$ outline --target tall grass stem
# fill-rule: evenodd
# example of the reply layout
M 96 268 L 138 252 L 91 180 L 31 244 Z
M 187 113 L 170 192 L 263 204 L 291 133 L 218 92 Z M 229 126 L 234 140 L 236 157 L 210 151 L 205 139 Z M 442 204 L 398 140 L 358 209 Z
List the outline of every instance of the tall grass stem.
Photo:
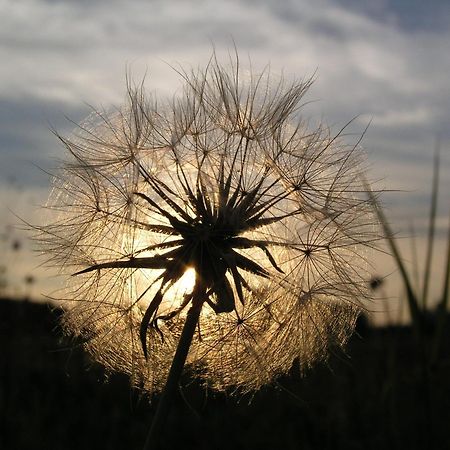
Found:
M 422 317 L 421 310 L 407 271 L 404 264 L 398 248 L 395 242 L 395 238 L 387 219 L 383 212 L 381 207 L 374 193 L 367 187 L 368 195 L 381 225 L 386 239 L 393 256 L 401 275 L 406 291 L 409 309 L 415 333 L 417 338 L 420 338 Z
M 428 232 L 427 247 L 423 280 L 422 303 L 423 310 L 425 310 L 427 306 L 428 295 L 428 291 L 430 276 L 435 230 L 435 226 L 437 207 L 439 177 L 439 159 L 440 161 L 439 145 L 437 145 L 435 150 L 434 159 L 431 202 L 430 211 Z
M 447 313 L 449 295 L 450 281 L 450 219 L 449 221 L 448 229 L 447 256 L 443 284 L 442 294 L 437 310 L 438 311 L 437 326 L 431 358 L 431 364 L 434 365 L 438 358 L 441 345 L 442 337 L 445 327 L 448 311 Z

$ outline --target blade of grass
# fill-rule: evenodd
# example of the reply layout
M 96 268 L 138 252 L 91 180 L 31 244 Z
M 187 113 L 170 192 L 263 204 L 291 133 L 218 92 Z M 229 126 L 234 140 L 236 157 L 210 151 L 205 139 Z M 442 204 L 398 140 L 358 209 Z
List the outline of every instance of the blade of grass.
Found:
M 450 277 L 450 225 L 449 223 L 448 232 L 448 240 L 447 253 L 446 270 L 444 278 L 443 290 L 442 297 L 441 301 L 439 305 L 442 311 L 446 314 L 449 301 Z
M 437 327 L 434 339 L 434 343 L 432 351 L 431 360 L 432 366 L 437 360 L 439 355 L 439 351 L 445 326 L 447 315 L 447 310 L 449 301 L 450 277 L 450 219 L 449 221 L 448 232 L 447 253 L 447 257 L 443 283 L 442 296 L 438 305 L 438 319 Z
M 413 221 L 411 219 L 411 223 L 409 231 L 411 237 L 410 240 L 410 249 L 412 257 L 412 275 L 414 282 L 414 287 L 416 293 L 420 290 L 420 283 L 418 259 L 416 233 Z
M 381 207 L 378 200 L 371 189 L 366 185 L 367 192 L 375 212 L 382 227 L 383 228 L 384 236 L 388 244 L 393 257 L 400 272 L 406 292 L 410 314 L 413 322 L 413 327 L 417 337 L 420 337 L 422 316 L 419 304 L 413 288 L 410 279 L 395 241 L 394 235 Z
M 433 172 L 432 189 L 428 231 L 427 246 L 425 262 L 423 282 L 422 299 L 422 307 L 424 311 L 427 305 L 429 281 L 430 281 L 431 264 L 433 252 L 433 248 L 435 231 L 435 225 L 437 206 L 439 175 L 439 158 L 440 160 L 439 144 L 437 144 L 435 150 Z

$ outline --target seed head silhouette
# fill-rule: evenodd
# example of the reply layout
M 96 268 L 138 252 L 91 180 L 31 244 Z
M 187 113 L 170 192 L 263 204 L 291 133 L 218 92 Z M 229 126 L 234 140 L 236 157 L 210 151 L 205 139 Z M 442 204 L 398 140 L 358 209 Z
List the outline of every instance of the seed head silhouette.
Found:
M 250 392 L 288 372 L 297 360 L 302 371 L 328 355 L 331 347 L 344 345 L 353 329 L 364 299 L 369 296 L 365 265 L 365 250 L 374 240 L 374 218 L 365 193 L 364 156 L 359 146 L 344 143 L 344 129 L 333 135 L 325 125 L 310 130 L 302 116 L 302 100 L 312 81 L 275 81 L 268 71 L 244 76 L 237 57 L 225 68 L 214 56 L 204 70 L 181 72 L 185 89 L 171 101 L 161 102 L 145 94 L 144 86 L 128 82 L 127 103 L 112 112 L 96 111 L 69 137 L 59 136 L 68 153 L 55 175 L 53 191 L 49 200 L 50 218 L 40 229 L 39 242 L 50 263 L 70 275 L 61 298 L 65 309 L 64 325 L 69 332 L 82 337 L 88 352 L 109 370 L 129 373 L 133 384 L 151 394 L 163 389 L 174 361 L 215 390 Z

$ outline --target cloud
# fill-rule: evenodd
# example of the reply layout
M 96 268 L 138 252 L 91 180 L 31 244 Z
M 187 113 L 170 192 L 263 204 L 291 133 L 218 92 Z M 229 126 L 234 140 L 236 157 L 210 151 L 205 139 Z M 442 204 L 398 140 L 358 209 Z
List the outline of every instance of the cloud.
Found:
M 349 8 L 360 14 L 368 16 L 375 21 L 396 26 L 406 33 L 429 32 L 434 32 L 448 29 L 450 18 L 450 5 L 447 0 L 433 0 L 432 3 L 421 0 L 372 0 L 369 2 L 362 2 L 359 0 L 337 0 L 338 4 L 345 8 Z
M 443 56 L 450 33 L 412 35 L 388 23 L 382 22 L 333 1 L 308 2 L 304 0 L 283 2 L 269 1 L 208 1 L 194 2 L 175 0 L 170 2 L 154 1 L 107 2 L 37 1 L 14 2 L 10 0 L 5 3 L 0 37 L 2 58 L 9 62 L 1 77 L 2 96 L 29 96 L 76 102 L 83 100 L 102 102 L 120 101 L 126 63 L 142 74 L 148 66 L 154 88 L 169 91 L 176 77 L 162 61 L 197 65 L 209 57 L 213 42 L 219 52 L 231 47 L 233 37 L 242 53 L 249 52 L 255 65 L 264 66 L 269 60 L 274 70 L 285 68 L 291 73 L 307 75 L 318 69 L 319 81 L 316 87 L 319 96 L 348 109 L 362 104 L 365 110 L 387 108 L 410 96 L 431 98 L 437 90 L 448 85 L 443 74 L 448 73 L 450 63 Z
M 352 0 L 290 1 L 204 1 L 196 2 L 181 0 L 170 1 L 87 2 L 29 0 L 20 2 L 3 1 L 0 34 L 0 56 L 4 62 L 0 76 L 0 100 L 21 109 L 25 105 L 65 105 L 66 110 L 80 109 L 84 101 L 95 106 L 121 103 L 124 93 L 124 80 L 127 66 L 137 79 L 148 71 L 148 86 L 158 92 L 169 93 L 180 84 L 177 75 L 167 64 L 198 65 L 208 60 L 214 44 L 218 54 L 223 55 L 232 47 L 234 39 L 242 55 L 250 54 L 254 67 L 264 67 L 269 61 L 273 72 L 284 70 L 288 76 L 306 76 L 317 73 L 317 80 L 308 98 L 316 101 L 307 111 L 318 118 L 325 117 L 331 124 L 341 124 L 362 113 L 361 130 L 371 116 L 374 123 L 368 137 L 370 146 L 387 136 L 395 141 L 400 152 L 410 151 L 414 153 L 439 133 L 446 139 L 450 138 L 447 125 L 450 118 L 450 89 L 447 76 L 450 71 L 450 60 L 445 57 L 450 36 L 450 29 L 425 31 L 417 27 L 410 29 L 399 25 L 400 12 L 422 10 L 416 3 L 401 10 L 390 1 L 379 1 L 365 9 Z M 43 133 L 34 126 L 28 127 L 29 134 Z
M 19 98 L 17 99 L 1 99 L 0 104 L 0 185 L 19 185 L 26 189 L 33 189 L 44 184 L 48 184 L 48 178 L 39 168 L 47 170 L 55 163 L 53 159 L 60 153 L 60 146 L 57 139 L 52 132 L 53 128 L 64 134 L 69 133 L 75 125 L 64 116 L 70 117 L 75 122 L 79 121 L 85 117 L 88 111 L 88 106 L 81 104 L 77 106 L 69 103 L 54 101 L 37 98 Z
M 226 58 L 235 41 L 244 65 L 249 54 L 255 70 L 265 67 L 269 61 L 272 73 L 284 71 L 286 78 L 316 75 L 316 81 L 308 96 L 311 101 L 304 112 L 315 121 L 324 120 L 337 129 L 352 118 L 357 117 L 348 131 L 357 135 L 373 120 L 362 144 L 367 148 L 377 178 L 384 178 L 386 188 L 408 191 L 389 198 L 395 223 L 405 227 L 408 215 L 420 210 L 422 217 L 426 215 L 432 153 L 436 139 L 440 136 L 442 148 L 441 192 L 450 191 L 450 97 L 448 45 L 450 34 L 449 6 L 447 0 L 435 0 L 432 8 L 418 0 L 360 2 L 356 0 L 288 0 L 281 2 L 274 0 L 191 1 L 187 0 L 121 1 L 5 0 L 0 5 L 0 57 L 3 62 L 0 74 L 0 187 L 9 184 L 12 176 L 27 189 L 48 183 L 32 164 L 49 167 L 49 158 L 60 153 L 60 147 L 50 132 L 48 121 L 61 131 L 69 131 L 73 125 L 64 120 L 63 113 L 78 122 L 88 110 L 85 102 L 98 107 L 121 103 L 125 92 L 125 74 L 128 69 L 137 80 L 147 74 L 146 85 L 161 95 L 171 95 L 180 85 L 179 77 L 170 66 L 197 67 L 208 60 L 214 47 L 219 57 Z M 410 195 L 414 202 L 410 204 L 404 198 Z

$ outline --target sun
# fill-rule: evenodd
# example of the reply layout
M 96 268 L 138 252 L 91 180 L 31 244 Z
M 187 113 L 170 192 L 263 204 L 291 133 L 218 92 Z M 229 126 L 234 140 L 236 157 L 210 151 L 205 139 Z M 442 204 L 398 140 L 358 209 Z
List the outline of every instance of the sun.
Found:
M 186 269 L 183 275 L 173 287 L 177 289 L 177 294 L 183 296 L 192 293 L 195 284 L 196 278 L 196 272 L 194 268 L 190 267 Z
M 165 291 L 163 300 L 158 311 L 163 315 L 168 313 L 172 310 L 181 306 L 186 296 L 187 295 L 191 294 L 194 288 L 196 279 L 196 273 L 195 269 L 191 267 L 187 267 L 184 273 L 177 282 Z

